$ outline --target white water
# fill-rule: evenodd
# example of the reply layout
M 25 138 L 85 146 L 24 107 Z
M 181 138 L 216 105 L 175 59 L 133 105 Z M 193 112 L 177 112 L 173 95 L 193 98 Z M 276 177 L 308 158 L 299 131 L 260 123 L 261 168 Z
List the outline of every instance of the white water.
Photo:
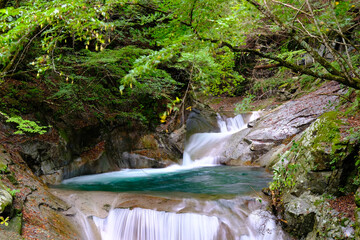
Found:
M 247 127 L 241 114 L 233 118 L 223 118 L 218 113 L 217 121 L 220 131 L 219 133 L 199 133 L 192 135 L 187 143 L 186 143 L 183 156 L 183 166 L 193 167 L 200 166 L 211 166 L 220 164 L 225 147 L 226 149 L 227 140 L 231 135 L 244 129 Z M 250 117 L 249 122 L 255 120 L 260 116 L 259 112 L 253 112 Z
M 137 208 L 131 210 L 127 209 L 115 209 L 109 212 L 109 216 L 105 219 L 94 217 L 94 221 L 100 231 L 102 239 L 111 240 L 183 240 L 203 240 L 216 239 L 220 224 L 217 218 L 193 213 L 184 213 L 178 214 L 170 212 L 159 211 Z
M 250 197 L 239 197 L 234 199 L 211 201 L 199 201 L 192 199 L 185 199 L 182 204 L 173 207 L 174 212 L 159 211 L 141 208 L 127 209 L 111 209 L 108 216 L 104 218 L 92 217 L 96 232 L 91 238 L 91 224 L 83 224 L 87 234 L 86 239 L 117 240 L 214 240 L 279 240 L 286 239 L 270 213 L 265 210 L 266 205 Z M 204 133 L 194 134 L 189 140 L 185 147 L 182 166 L 174 165 L 164 169 L 134 169 L 69 179 L 63 182 L 85 182 L 90 183 L 101 177 L 102 184 L 115 178 L 139 178 L 182 170 L 197 167 L 219 165 L 223 151 L 226 147 L 226 140 L 233 134 L 247 127 L 241 115 L 234 118 L 225 119 L 218 115 L 219 133 Z M 256 112 L 251 116 L 249 121 L 256 119 L 260 115 Z M 183 208 L 188 210 L 182 212 Z
M 108 217 L 103 219 L 96 217 L 92 217 L 102 240 L 210 240 L 282 240 L 287 239 L 276 222 L 274 218 L 266 209 L 266 205 L 251 197 L 236 197 L 238 198 L 226 200 L 224 199 L 212 201 L 200 201 L 192 199 L 184 199 L 182 203 L 173 207 L 173 212 L 159 211 L 139 208 L 129 209 L 114 209 L 110 210 Z M 178 213 L 184 211 L 192 211 L 192 213 Z

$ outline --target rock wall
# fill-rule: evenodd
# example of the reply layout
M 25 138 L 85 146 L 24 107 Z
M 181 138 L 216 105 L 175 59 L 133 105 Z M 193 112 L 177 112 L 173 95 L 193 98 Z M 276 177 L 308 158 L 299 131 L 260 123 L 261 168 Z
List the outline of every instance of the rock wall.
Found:
M 78 240 L 83 239 L 75 223 L 63 215 L 63 212 L 70 208 L 70 206 L 50 193 L 42 181 L 34 175 L 27 165 L 13 146 L 4 143 L 0 145 L 0 164 L 2 167 L 0 174 L 1 178 L 0 183 L 0 195 L 1 215 L 9 225 L 4 224 L 0 225 L 0 239 L 9 239 L 13 240 L 30 239 L 53 239 L 57 240 L 66 239 L 71 239 Z
M 353 194 L 359 186 L 357 179 L 358 173 L 356 162 L 360 154 L 360 143 L 351 141 L 348 130 L 347 119 L 337 112 L 330 112 L 322 115 L 301 134 L 295 137 L 291 143 L 287 144 L 280 153 L 280 157 L 274 157 L 273 167 L 279 174 L 274 177 L 275 181 L 270 188 L 272 192 L 273 202 L 277 208 L 276 212 L 283 221 L 284 228 L 295 236 L 302 239 L 355 239 L 354 225 L 356 220 L 353 216 L 345 215 L 350 206 L 352 212 L 356 207 L 354 201 L 335 203 L 339 197 L 353 198 Z M 340 208 L 336 209 L 338 204 Z
M 318 90 L 295 100 L 285 103 L 254 122 L 247 124 L 250 128 L 237 133 L 232 136 L 228 143 L 228 147 L 225 153 L 223 163 L 227 165 L 245 165 L 252 164 L 269 167 L 271 158 L 274 152 L 278 150 L 278 146 L 287 144 L 295 136 L 300 133 L 321 115 L 326 112 L 334 110 L 339 102 L 339 94 L 345 92 L 337 82 L 331 82 L 324 85 Z
M 81 129 L 53 129 L 45 135 L 29 139 L 27 138 L 19 144 L 19 152 L 34 174 L 42 178 L 45 183 L 55 184 L 66 178 L 82 175 L 99 173 L 118 170 L 124 168 L 142 168 L 165 167 L 177 161 L 181 158 L 181 152 L 175 143 L 171 142 L 167 133 L 148 133 L 144 131 L 140 131 L 130 130 L 120 126 L 110 130 L 105 126 L 94 125 Z

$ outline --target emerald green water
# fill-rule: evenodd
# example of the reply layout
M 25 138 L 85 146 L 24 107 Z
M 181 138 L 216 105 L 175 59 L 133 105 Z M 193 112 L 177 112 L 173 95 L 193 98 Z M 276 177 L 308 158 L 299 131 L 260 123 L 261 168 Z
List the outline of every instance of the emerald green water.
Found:
M 75 190 L 98 191 L 127 192 L 152 192 L 169 193 L 176 192 L 216 195 L 246 195 L 255 191 L 259 191 L 268 185 L 271 180 L 271 175 L 261 168 L 249 167 L 242 167 L 220 166 L 191 168 L 187 168 L 179 167 L 173 167 L 161 169 L 131 169 L 108 173 L 84 176 L 74 178 L 66 180 L 58 187 Z

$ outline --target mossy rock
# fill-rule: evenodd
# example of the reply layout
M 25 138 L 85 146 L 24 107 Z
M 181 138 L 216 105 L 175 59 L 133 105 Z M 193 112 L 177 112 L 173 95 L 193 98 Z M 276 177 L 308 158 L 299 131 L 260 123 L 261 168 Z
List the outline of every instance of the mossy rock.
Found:
M 335 167 L 340 164 L 347 154 L 343 152 L 346 151 L 347 143 L 348 142 L 341 140 L 340 127 L 343 123 L 339 118 L 339 113 L 335 112 L 328 112 L 319 117 L 303 134 L 299 142 L 300 150 L 298 160 L 305 166 L 310 166 L 311 170 L 316 171 L 332 170 Z
M 11 207 L 13 199 L 13 198 L 9 192 L 8 192 L 6 187 L 0 180 L 0 214 L 4 212 L 4 210 L 10 207 Z
M 7 226 L 3 225 L 1 226 L 1 230 L 8 231 L 8 232 L 12 232 L 21 239 L 20 237 L 22 229 L 22 215 L 18 215 L 10 219 Z
M 144 149 L 148 149 L 157 150 L 159 146 L 158 145 L 157 141 L 153 135 L 147 135 L 143 136 L 140 140 L 141 144 L 142 145 Z

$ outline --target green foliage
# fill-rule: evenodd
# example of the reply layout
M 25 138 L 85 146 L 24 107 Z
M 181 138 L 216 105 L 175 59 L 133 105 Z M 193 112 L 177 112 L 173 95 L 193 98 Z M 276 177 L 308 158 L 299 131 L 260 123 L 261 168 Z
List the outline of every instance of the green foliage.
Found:
M 9 87 L 1 87 L 8 92 L 0 94 L 3 100 L 0 107 L 3 111 L 12 108 L 15 115 L 25 112 L 31 112 L 29 105 L 42 103 L 55 112 L 58 117 L 79 116 L 90 115 L 101 121 L 116 121 L 121 118 L 141 120 L 145 124 L 158 121 L 158 114 L 173 108 L 172 100 L 184 93 L 187 86 L 190 91 L 200 91 L 206 94 L 217 95 L 232 95 L 245 92 L 248 81 L 236 71 L 234 49 L 238 50 L 253 42 L 257 50 L 269 53 L 287 62 L 299 66 L 304 58 L 313 58 L 310 51 L 299 43 L 304 41 L 316 50 L 324 44 L 321 39 L 327 39 L 331 44 L 338 35 L 337 30 L 349 27 L 359 4 L 348 1 L 332 4 L 328 2 L 311 3 L 311 7 L 304 7 L 298 0 L 270 2 L 267 6 L 268 16 L 248 0 L 229 1 L 221 0 L 177 0 L 171 1 L 153 0 L 149 1 L 115 0 L 57 0 L 51 1 L 33 0 L 29 2 L 22 1 L 18 8 L 11 7 L 0 9 L 0 63 L 4 81 L 0 86 L 5 86 L 12 75 L 19 82 L 26 83 L 23 88 L 11 83 Z M 334 69 L 318 62 L 311 66 L 312 70 L 322 74 L 338 69 L 356 75 L 358 71 L 359 53 L 347 51 L 349 55 L 331 63 Z M 282 82 L 275 78 L 262 83 L 256 83 L 250 93 L 255 94 L 275 90 L 281 87 L 293 87 L 294 81 L 290 77 Z M 300 40 L 291 46 L 293 39 L 281 39 L 276 49 L 264 49 L 262 36 L 271 35 L 270 31 L 278 32 L 279 28 L 286 35 L 297 36 Z M 237 108 L 245 112 L 252 99 L 250 94 Z M 22 125 L 23 131 L 39 131 L 44 130 Z M 270 20 L 269 15 L 275 15 L 283 25 Z M 352 31 L 350 38 L 358 36 L 358 31 Z M 313 79 L 301 78 L 306 85 Z M 299 18 L 300 14 L 306 14 L 306 18 Z M 260 7 L 265 2 L 259 1 Z
M 38 123 L 35 122 L 30 120 L 25 120 L 19 116 L 12 116 L 7 119 L 6 122 L 14 123 L 18 125 L 16 127 L 18 130 L 13 134 L 23 134 L 27 133 L 32 134 L 41 134 L 39 135 L 46 133 L 47 131 L 48 126 L 39 126 Z
M 255 95 L 249 94 L 247 94 L 247 96 L 243 98 L 243 100 L 235 105 L 235 109 L 234 109 L 237 114 L 244 113 L 242 112 L 247 112 L 251 111 L 253 107 L 252 108 L 251 104 L 255 98 Z
M 6 190 L 9 192 L 12 197 L 15 197 L 16 194 L 20 192 L 20 190 L 18 189 L 13 189 L 7 188 Z
M 17 127 L 17 131 L 13 133 L 16 134 L 26 134 L 24 133 L 31 134 L 41 134 L 39 135 L 46 133 L 47 131 L 48 126 L 39 126 L 38 123 L 35 122 L 30 120 L 26 120 L 19 116 L 13 116 L 9 117 L 9 116 L 1 112 L 0 113 L 0 114 L 4 116 L 6 118 L 6 122 L 10 123 L 14 123 L 17 124 L 16 129 Z
M 41 35 L 41 45 L 46 54 L 38 57 L 31 63 L 37 67 L 39 74 L 52 67 L 51 54 L 60 43 L 66 43 L 71 36 L 73 42 L 79 41 L 84 43 L 84 48 L 89 46 L 91 41 L 95 42 L 95 49 L 99 50 L 103 49 L 109 40 L 107 36 L 110 31 L 114 28 L 113 23 L 107 21 L 110 9 L 115 5 L 123 1 L 107 1 L 107 5 L 102 5 L 102 1 L 94 1 L 89 5 L 89 1 L 81 0 L 74 1 L 72 0 L 56 0 L 51 2 L 39 0 L 16 8 L 11 7 L 0 10 L 0 29 L 7 34 L 0 35 L 1 60 L 0 64 L 4 66 L 8 64 L 11 60 L 12 54 L 23 49 L 29 38 L 34 34 Z
M 300 165 L 295 163 L 288 159 L 286 158 L 291 154 L 295 156 L 296 156 L 300 149 L 299 145 L 294 141 L 290 151 L 280 156 L 280 163 L 278 167 L 273 169 L 273 182 L 271 182 L 269 187 L 271 191 L 275 191 L 280 194 L 285 188 L 290 189 L 295 186 L 296 180 L 296 174 L 299 169 Z

